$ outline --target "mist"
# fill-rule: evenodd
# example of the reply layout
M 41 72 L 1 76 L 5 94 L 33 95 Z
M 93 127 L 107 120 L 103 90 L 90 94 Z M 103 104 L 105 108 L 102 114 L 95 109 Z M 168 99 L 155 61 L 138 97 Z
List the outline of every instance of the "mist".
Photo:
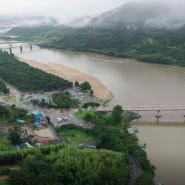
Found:
M 129 1 L 130 0 L 100 0 L 102 1 L 94 0 L 56 0 L 33 0 L 29 1 L 21 0 L 7 0 L 1 2 L 0 21 L 7 21 L 15 23 L 18 23 L 22 25 L 37 25 L 42 23 L 45 24 L 66 24 L 72 26 L 83 26 L 93 18 L 99 15 L 104 12 L 116 7 L 120 6 Z

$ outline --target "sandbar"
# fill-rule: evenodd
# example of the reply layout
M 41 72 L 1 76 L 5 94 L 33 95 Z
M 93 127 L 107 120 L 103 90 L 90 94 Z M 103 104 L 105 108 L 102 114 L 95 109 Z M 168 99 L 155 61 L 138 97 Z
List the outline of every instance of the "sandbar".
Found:
M 94 91 L 94 95 L 99 99 L 104 100 L 102 101 L 108 100 L 112 100 L 114 96 L 99 80 L 92 76 L 88 74 L 81 72 L 78 70 L 67 67 L 61 64 L 57 64 L 53 63 L 45 64 L 37 62 L 32 60 L 28 60 L 20 57 L 18 57 L 21 62 L 24 62 L 28 64 L 33 67 L 37 68 L 46 72 L 49 73 L 53 74 L 69 81 L 73 82 L 77 81 L 80 83 L 84 83 L 82 82 L 88 81 L 91 85 L 92 90 Z

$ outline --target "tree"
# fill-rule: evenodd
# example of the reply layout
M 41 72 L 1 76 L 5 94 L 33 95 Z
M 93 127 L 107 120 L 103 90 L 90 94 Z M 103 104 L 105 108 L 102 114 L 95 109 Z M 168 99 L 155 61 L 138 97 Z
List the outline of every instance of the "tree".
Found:
M 13 145 L 18 144 L 19 144 L 20 140 L 20 133 L 16 131 L 10 131 L 9 138 Z
M 81 114 L 82 110 L 80 107 L 78 110 Z
M 91 85 L 86 81 L 80 85 L 80 88 L 83 90 L 91 90 Z
M 91 121 L 92 117 L 93 116 L 89 113 L 87 113 L 84 117 L 83 119 L 86 121 L 89 121 L 87 122 Z
M 142 174 L 136 179 L 136 183 L 133 185 L 153 185 L 154 182 L 152 176 L 151 176 L 147 174 Z
M 119 124 L 122 118 L 121 115 L 123 112 L 122 107 L 119 105 L 118 105 L 114 107 L 113 110 L 112 114 L 113 116 L 113 120 L 115 124 Z
M 90 92 L 91 95 L 94 93 L 92 89 Z
M 75 84 L 75 86 L 80 86 L 78 81 L 76 81 Z

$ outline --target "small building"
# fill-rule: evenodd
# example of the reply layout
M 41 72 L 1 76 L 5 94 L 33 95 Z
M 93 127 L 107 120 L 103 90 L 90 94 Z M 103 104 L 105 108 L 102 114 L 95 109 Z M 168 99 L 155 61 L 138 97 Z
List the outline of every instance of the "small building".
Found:
M 22 149 L 28 146 L 26 143 L 22 143 L 21 145 L 20 143 L 20 146 Z
M 38 122 L 36 122 L 32 125 L 36 127 L 41 127 L 41 124 Z
M 17 122 L 22 124 L 25 123 L 25 122 L 26 121 L 22 120 L 17 119 Z
M 30 135 L 28 136 L 29 140 L 33 142 L 36 138 L 36 136 L 34 135 Z
M 26 129 L 21 128 L 20 131 L 21 136 L 22 135 L 26 135 Z
M 0 131 L 0 137 L 4 137 L 8 134 L 10 134 L 8 132 L 4 131 Z
M 45 145 L 50 145 L 48 141 L 43 141 L 39 142 L 40 144 Z
M 35 146 L 39 147 L 44 146 L 40 143 L 36 143 Z
M 92 148 L 96 148 L 96 145 L 94 144 L 87 144 L 84 146 Z
M 49 97 L 38 97 L 38 102 L 42 103 L 51 104 L 51 101 Z
M 22 134 L 21 133 L 20 138 L 28 138 L 28 135 L 26 134 Z
M 19 145 L 15 145 L 16 149 L 21 149 Z

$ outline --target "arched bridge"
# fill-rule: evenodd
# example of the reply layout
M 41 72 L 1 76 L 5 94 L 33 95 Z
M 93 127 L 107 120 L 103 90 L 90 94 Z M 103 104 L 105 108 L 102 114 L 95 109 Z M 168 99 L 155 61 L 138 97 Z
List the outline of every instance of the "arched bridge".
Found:
M 159 114 L 160 111 L 170 111 L 185 110 L 185 106 L 183 105 L 178 105 L 176 106 L 124 106 L 121 108 L 125 111 L 137 111 L 137 116 L 140 117 L 139 112 L 140 111 L 157 111 L 158 115 L 155 116 L 158 118 L 162 117 Z M 97 111 L 102 112 L 109 112 L 113 111 L 113 107 L 99 107 L 95 110 Z

